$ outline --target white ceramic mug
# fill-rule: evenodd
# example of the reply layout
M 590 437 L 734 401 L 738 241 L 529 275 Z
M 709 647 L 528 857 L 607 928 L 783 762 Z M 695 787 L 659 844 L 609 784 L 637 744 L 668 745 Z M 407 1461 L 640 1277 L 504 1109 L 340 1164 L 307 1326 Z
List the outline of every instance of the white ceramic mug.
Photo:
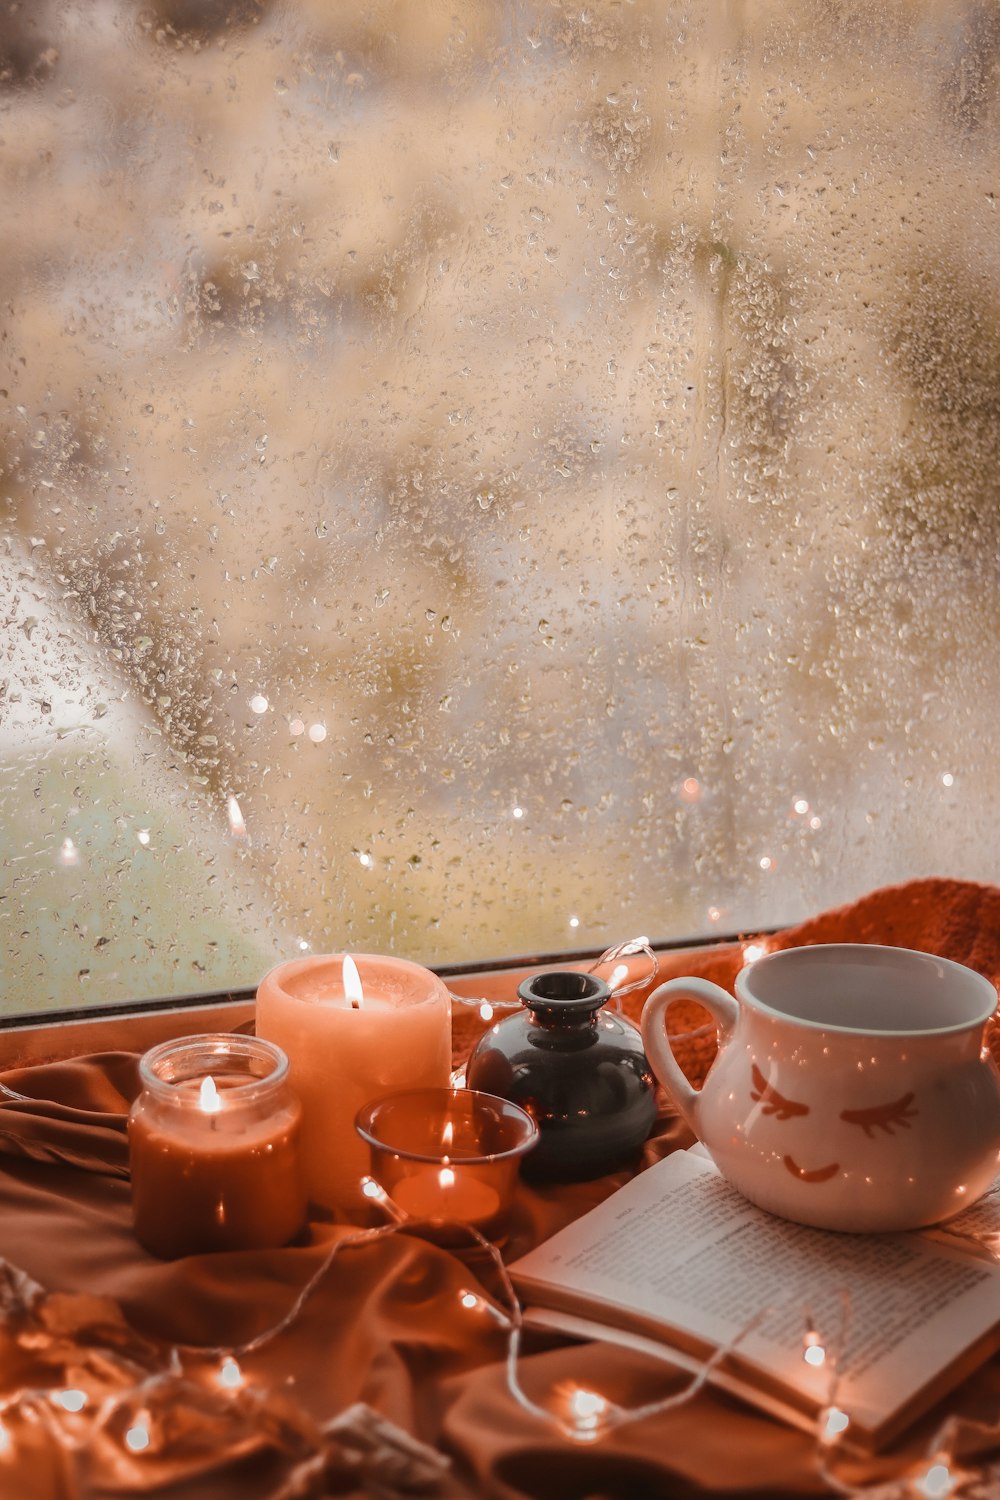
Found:
M 642 1012 L 642 1033 L 647 1057 L 665 1089 L 726 1178 L 750 1200 L 778 1215 L 806 1224 L 845 1231 L 901 1230 L 947 1219 L 977 1199 L 1000 1171 L 1000 1074 L 983 1042 L 985 1024 L 997 1006 L 997 991 L 987 979 L 961 964 L 912 950 L 864 944 L 833 944 L 778 950 L 747 965 L 736 978 L 736 1000 L 715 984 L 696 978 L 672 979 L 652 992 Z M 677 999 L 695 1000 L 709 1011 L 717 1024 L 719 1051 L 701 1090 L 694 1090 L 679 1068 L 666 1033 L 665 1011 Z

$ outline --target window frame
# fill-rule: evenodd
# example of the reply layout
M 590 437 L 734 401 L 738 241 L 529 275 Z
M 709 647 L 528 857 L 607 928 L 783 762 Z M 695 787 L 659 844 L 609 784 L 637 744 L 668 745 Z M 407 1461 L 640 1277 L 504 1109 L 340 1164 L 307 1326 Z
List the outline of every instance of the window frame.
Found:
M 145 1051 L 148 1047 L 180 1036 L 248 1027 L 254 1020 L 256 987 L 235 987 L 231 989 L 82 1008 L 0 1016 L 0 1070 L 64 1060 L 105 1050 Z M 429 967 L 458 997 L 477 998 L 486 990 L 494 992 L 485 998 L 512 998 L 521 979 L 542 969 L 590 966 L 606 951 L 598 948 Z M 714 935 L 651 942 L 653 954 L 674 956 L 745 942 L 745 934 Z

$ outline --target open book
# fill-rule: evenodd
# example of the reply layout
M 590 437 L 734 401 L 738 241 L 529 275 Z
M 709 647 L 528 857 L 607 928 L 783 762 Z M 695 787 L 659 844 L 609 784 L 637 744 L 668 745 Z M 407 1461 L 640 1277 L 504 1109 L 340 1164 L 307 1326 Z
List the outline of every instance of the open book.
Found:
M 508 1268 L 532 1323 L 586 1338 L 603 1337 L 651 1352 L 685 1369 L 698 1370 L 715 1349 L 730 1345 L 763 1308 L 767 1313 L 712 1373 L 713 1382 L 783 1419 L 815 1431 L 819 1413 L 832 1404 L 850 1416 L 850 1439 L 868 1447 L 884 1446 L 1000 1346 L 1000 1262 L 969 1236 L 1000 1229 L 1000 1193 L 996 1190 L 946 1227 L 908 1234 L 850 1235 L 808 1228 L 771 1216 L 748 1202 L 722 1178 L 698 1147 L 668 1156 Z

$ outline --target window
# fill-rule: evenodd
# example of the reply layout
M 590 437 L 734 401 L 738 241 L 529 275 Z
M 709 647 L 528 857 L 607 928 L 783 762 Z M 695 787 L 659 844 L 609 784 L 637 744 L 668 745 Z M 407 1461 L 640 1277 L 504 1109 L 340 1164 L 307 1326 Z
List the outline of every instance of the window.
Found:
M 659 0 L 337 0 L 39 0 L 6 7 L 0 26 L 1 289 L 0 465 L 5 516 L 0 564 L 7 674 L 0 706 L 4 1003 L 23 1012 L 250 983 L 275 960 L 310 948 L 396 951 L 431 964 L 786 922 L 885 882 L 933 872 L 988 880 L 995 872 L 1000 391 L 999 20 L 980 0 L 752 0 L 710 6 Z

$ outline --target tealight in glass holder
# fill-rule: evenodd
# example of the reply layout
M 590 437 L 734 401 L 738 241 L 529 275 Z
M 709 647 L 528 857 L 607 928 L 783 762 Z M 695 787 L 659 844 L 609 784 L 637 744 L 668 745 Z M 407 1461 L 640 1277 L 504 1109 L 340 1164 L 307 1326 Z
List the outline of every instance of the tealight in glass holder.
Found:
M 147 1051 L 138 1064 L 142 1087 L 129 1116 L 129 1144 L 134 1228 L 141 1245 L 165 1259 L 209 1251 L 274 1248 L 293 1240 L 306 1223 L 307 1207 L 298 1154 L 301 1108 L 288 1083 L 288 1059 L 279 1047 L 262 1039 L 231 1034 L 206 1034 L 167 1041 Z
M 460 1088 L 410 1090 L 386 1096 L 365 1106 L 358 1114 L 356 1130 L 369 1147 L 372 1177 L 403 1217 L 426 1223 L 431 1238 L 442 1244 L 469 1247 L 471 1238 L 460 1227 L 467 1224 L 497 1244 L 506 1236 L 521 1159 L 537 1144 L 538 1130 L 532 1117 L 516 1103 L 484 1093 Z

